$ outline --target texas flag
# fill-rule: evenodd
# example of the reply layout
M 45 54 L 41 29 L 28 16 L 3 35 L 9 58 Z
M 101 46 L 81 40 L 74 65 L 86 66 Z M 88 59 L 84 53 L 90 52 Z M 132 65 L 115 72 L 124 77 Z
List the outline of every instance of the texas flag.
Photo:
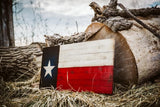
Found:
M 43 49 L 42 63 L 41 70 L 40 88 L 43 87 L 51 87 L 51 86 L 59 90 L 63 90 L 82 91 L 90 91 L 98 93 L 111 94 L 112 94 L 113 82 L 113 69 L 114 49 L 114 39 L 107 39 L 103 40 L 91 41 L 86 42 L 70 44 L 52 47 L 48 47 Z

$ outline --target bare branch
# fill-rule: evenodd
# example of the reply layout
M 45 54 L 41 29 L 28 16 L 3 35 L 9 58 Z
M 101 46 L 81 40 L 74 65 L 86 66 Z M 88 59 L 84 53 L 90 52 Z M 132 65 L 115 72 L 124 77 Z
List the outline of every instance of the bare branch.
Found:
M 130 11 L 125 8 L 121 3 L 118 3 L 118 6 L 121 8 L 131 17 L 138 23 L 148 30 L 153 34 L 160 39 L 160 35 L 156 32 L 156 30 L 151 28 L 144 23 L 133 15 Z

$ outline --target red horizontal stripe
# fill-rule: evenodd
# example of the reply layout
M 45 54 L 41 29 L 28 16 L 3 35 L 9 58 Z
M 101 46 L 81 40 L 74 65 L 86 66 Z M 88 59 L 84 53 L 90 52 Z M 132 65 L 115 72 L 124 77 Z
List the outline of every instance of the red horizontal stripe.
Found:
M 112 93 L 113 77 L 113 66 L 98 66 L 94 67 L 82 67 L 64 68 L 58 68 L 57 84 L 57 88 L 60 89 L 67 89 L 75 91 L 92 91 L 97 93 L 101 93 L 110 94 Z
M 87 76 L 83 76 L 85 75 L 82 73 L 80 73 L 78 74 L 81 79 L 85 80 L 89 79 L 94 80 L 92 79 L 101 80 L 109 80 L 111 77 L 111 81 L 112 79 L 111 75 L 112 77 L 112 74 L 110 73 L 103 73 L 97 72 L 99 73 L 95 73 L 89 74 L 89 72 Z M 69 78 L 69 80 L 77 80 L 77 76 L 76 78 L 75 73 L 74 74 L 70 74 L 70 72 L 68 72 Z M 63 80 L 67 78 L 67 73 L 65 76 L 65 72 L 64 74 L 59 74 L 59 80 Z
M 91 85 L 91 87 L 95 86 L 93 87 L 97 86 L 101 86 L 112 87 L 112 83 L 111 85 L 110 82 L 112 80 L 107 81 L 101 80 L 90 80 L 92 79 L 88 80 L 89 79 L 85 80 L 80 80 L 76 79 L 78 80 L 72 80 L 64 81 L 66 80 L 60 81 L 59 82 L 73 85 L 74 86 L 82 86 L 80 85 L 86 86 Z M 87 82 L 86 83 L 86 81 L 87 81 Z

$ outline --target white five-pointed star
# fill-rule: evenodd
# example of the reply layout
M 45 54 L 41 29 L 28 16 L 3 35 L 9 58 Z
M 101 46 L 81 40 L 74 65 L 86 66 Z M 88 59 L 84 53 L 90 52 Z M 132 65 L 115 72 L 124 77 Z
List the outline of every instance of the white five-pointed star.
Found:
M 45 74 L 44 78 L 45 77 L 49 74 L 52 78 L 52 75 L 51 70 L 56 66 L 51 66 L 50 61 L 50 59 L 47 66 L 43 66 L 46 71 Z

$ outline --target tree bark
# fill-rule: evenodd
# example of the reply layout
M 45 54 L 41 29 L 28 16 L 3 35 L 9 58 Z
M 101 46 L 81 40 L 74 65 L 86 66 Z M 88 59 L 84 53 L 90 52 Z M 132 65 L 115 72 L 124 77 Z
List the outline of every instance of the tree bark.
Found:
M 12 4 L 12 0 L 1 0 L 0 3 L 0 47 L 7 47 L 11 46 L 14 47 L 15 45 L 14 35 L 13 20 Z
M 41 63 L 41 59 L 42 51 L 38 48 L 37 44 L 32 44 L 32 45 L 21 47 L 20 47 L 0 48 L 0 76 L 2 76 L 5 81 L 20 81 L 28 79 L 34 76 L 35 73 L 40 69 Z
M 120 10 L 116 8 L 117 6 L 117 0 L 111 0 L 109 4 L 110 5 L 105 5 L 102 7 L 101 7 L 95 2 L 90 3 L 90 4 L 89 6 L 93 9 L 95 13 L 101 15 L 103 12 L 103 16 L 107 17 L 107 18 L 111 17 L 120 16 L 126 18 L 130 18 L 130 15 L 128 13 L 127 14 L 125 10 Z M 139 16 L 144 17 L 152 15 L 160 15 L 160 8 L 141 8 L 139 9 L 129 9 L 130 12 L 135 16 Z M 101 10 L 100 12 L 96 12 L 99 10 Z
M 133 15 L 138 16 L 144 17 L 152 15 L 160 15 L 160 8 L 141 8 L 139 9 L 129 9 L 129 10 Z M 110 15 L 109 17 L 114 16 L 120 16 L 125 18 L 129 18 L 131 16 L 129 15 L 123 10 L 119 10 L 115 13 L 110 13 L 109 16 Z M 107 15 L 105 12 L 104 15 L 108 17 L 108 13 Z
M 109 7 L 113 9 L 117 9 L 117 0 L 110 0 Z
M 70 36 L 66 36 L 64 37 L 57 34 L 52 35 L 54 36 L 49 36 L 45 35 L 45 40 L 48 47 L 56 46 L 59 45 L 68 44 L 81 42 L 85 41 L 89 38 L 94 35 L 93 33 L 89 33 L 81 32 L 82 33 L 78 33 Z

